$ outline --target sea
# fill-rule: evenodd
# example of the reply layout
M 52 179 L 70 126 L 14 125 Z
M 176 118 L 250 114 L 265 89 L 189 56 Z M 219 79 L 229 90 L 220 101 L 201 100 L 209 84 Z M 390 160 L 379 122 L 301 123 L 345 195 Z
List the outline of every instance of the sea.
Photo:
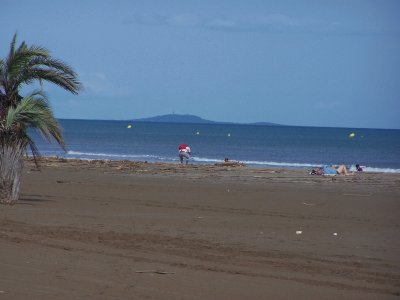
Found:
M 192 148 L 191 164 L 212 164 L 224 161 L 225 158 L 241 162 L 251 167 L 272 168 L 309 169 L 325 165 L 344 164 L 350 167 L 356 164 L 363 166 L 365 172 L 379 172 L 400 173 L 400 130 L 382 129 L 340 128 L 283 126 L 227 124 L 195 124 L 89 120 L 60 120 L 67 149 L 66 153 L 55 143 L 49 144 L 35 130 L 30 132 L 42 156 L 59 157 L 70 159 L 100 160 L 119 160 L 179 163 L 178 146 L 184 142 Z

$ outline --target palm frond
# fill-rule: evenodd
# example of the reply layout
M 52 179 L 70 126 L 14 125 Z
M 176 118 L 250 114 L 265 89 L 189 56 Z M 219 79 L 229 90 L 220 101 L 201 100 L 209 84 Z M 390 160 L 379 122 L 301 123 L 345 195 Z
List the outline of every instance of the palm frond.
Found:
M 48 103 L 45 94 L 40 91 L 35 91 L 28 96 L 22 99 L 16 107 L 9 108 L 6 118 L 5 126 L 6 130 L 14 129 L 17 131 L 21 131 L 26 132 L 26 128 L 30 127 L 38 130 L 44 138 L 51 142 L 53 138 L 65 151 L 65 146 L 58 121 L 56 120 Z
M 0 59 L 0 80 L 2 80 L 4 78 L 5 72 L 5 61 L 4 59 Z M 1 85 L 1 82 L 0 83 Z
M 82 88 L 82 84 L 78 81 L 76 72 L 67 64 L 50 56 L 50 52 L 46 48 L 39 46 L 28 46 L 23 41 L 17 49 L 16 42 L 17 34 L 15 34 L 11 43 L 9 55 L 4 61 L 2 69 L 4 71 L 0 75 L 0 91 L 3 89 L 9 103 L 7 105 L 15 106 L 20 101 L 19 92 L 18 92 L 22 84 L 29 84 L 37 80 L 40 82 L 47 81 L 53 83 L 76 95 Z
M 37 56 L 30 60 L 30 61 L 28 65 L 30 68 L 39 66 L 41 67 L 45 67 L 59 71 L 73 76 L 77 76 L 76 72 L 68 65 L 65 63 L 59 60 L 49 57 L 43 57 Z
M 3 95 L 5 92 L 5 86 L 4 88 L 5 82 L 5 61 L 4 59 L 0 59 L 0 95 Z
M 13 81 L 13 85 L 19 85 L 18 77 L 25 69 L 29 68 L 29 62 L 33 59 L 40 57 L 45 58 L 49 56 L 49 54 L 47 50 L 43 48 L 37 47 L 27 47 L 24 42 L 23 42 L 16 52 L 14 52 L 13 55 L 9 56 L 7 60 L 7 71 L 9 80 Z
M 22 51 L 26 50 L 27 46 L 25 42 L 23 41 L 18 48 L 14 53 L 22 52 Z
M 14 54 L 15 50 L 15 46 L 17 37 L 17 32 L 16 32 L 13 37 L 12 42 L 11 40 L 10 46 L 9 57 L 10 57 Z
M 29 83 L 34 80 L 39 80 L 39 79 L 50 82 L 57 85 L 62 88 L 76 95 L 82 88 L 80 83 L 77 79 L 75 75 L 73 75 L 56 70 L 52 69 L 32 68 L 27 72 L 23 74 L 25 76 L 19 80 L 25 83 Z
M 36 167 L 39 167 L 38 161 L 38 157 L 39 159 L 41 155 L 34 141 L 26 134 L 25 133 L 25 138 L 28 144 L 30 149 L 33 156 Z

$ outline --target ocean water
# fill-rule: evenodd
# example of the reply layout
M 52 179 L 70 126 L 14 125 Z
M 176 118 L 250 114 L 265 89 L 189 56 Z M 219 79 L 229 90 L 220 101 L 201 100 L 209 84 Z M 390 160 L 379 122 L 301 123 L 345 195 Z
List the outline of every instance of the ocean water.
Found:
M 400 173 L 400 130 L 305 127 L 283 126 L 266 126 L 213 124 L 143 123 L 145 122 L 131 123 L 126 121 L 60 120 L 68 152 L 63 152 L 57 145 L 47 143 L 35 132 L 31 132 L 42 156 L 55 156 L 68 158 L 125 160 L 159 162 L 178 162 L 178 147 L 182 142 L 191 146 L 193 156 L 190 163 L 199 164 L 211 164 L 222 161 L 226 158 L 239 161 L 254 167 L 302 168 L 308 169 L 327 164 L 345 164 L 349 166 L 357 163 L 365 167 L 365 171 L 376 172 L 393 172 Z M 351 132 L 355 133 L 355 138 L 348 138 Z M 133 126 L 127 129 L 128 124 Z

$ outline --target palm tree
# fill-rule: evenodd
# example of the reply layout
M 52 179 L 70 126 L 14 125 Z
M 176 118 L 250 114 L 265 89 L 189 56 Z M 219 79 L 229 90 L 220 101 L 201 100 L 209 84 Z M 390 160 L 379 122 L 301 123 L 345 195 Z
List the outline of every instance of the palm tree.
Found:
M 27 129 L 31 127 L 37 129 L 50 142 L 53 138 L 65 150 L 63 138 L 61 134 L 60 127 L 52 112 L 45 94 L 40 91 L 35 91 L 24 98 L 20 94 L 21 86 L 38 81 L 49 81 L 76 95 L 81 87 L 76 74 L 67 64 L 51 57 L 48 50 L 42 47 L 34 46 L 28 47 L 24 42 L 16 49 L 16 41 L 17 35 L 15 34 L 12 40 L 8 56 L 0 61 L 0 203 L 12 203 L 18 199 L 21 173 L 23 164 L 23 157 L 29 145 L 36 162 L 39 153 L 33 140 L 29 137 Z

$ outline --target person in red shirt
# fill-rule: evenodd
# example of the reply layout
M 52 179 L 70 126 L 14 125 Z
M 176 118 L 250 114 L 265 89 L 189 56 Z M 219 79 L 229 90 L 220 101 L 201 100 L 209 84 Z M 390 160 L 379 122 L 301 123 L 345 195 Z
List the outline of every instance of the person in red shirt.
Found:
M 179 151 L 179 156 L 181 164 L 183 163 L 183 160 L 185 160 L 185 163 L 188 164 L 189 158 L 190 160 L 191 150 L 189 146 L 185 144 L 181 144 L 178 149 Z

